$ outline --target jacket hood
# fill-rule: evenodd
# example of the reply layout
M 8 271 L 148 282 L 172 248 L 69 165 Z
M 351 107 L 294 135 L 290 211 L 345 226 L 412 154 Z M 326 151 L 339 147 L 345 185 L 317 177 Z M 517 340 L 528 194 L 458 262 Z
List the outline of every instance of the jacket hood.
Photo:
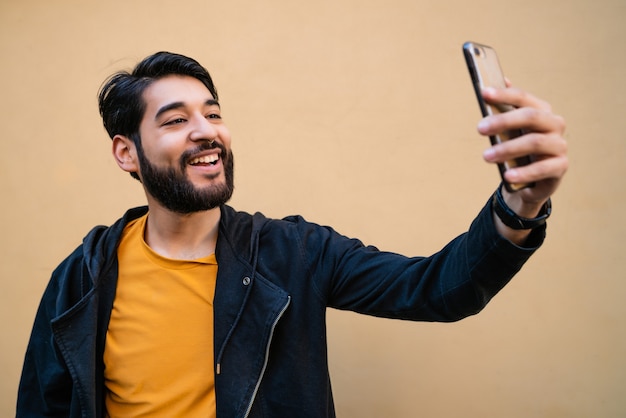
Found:
M 259 212 L 253 215 L 243 212 L 239 212 L 228 206 L 221 207 L 221 215 L 217 249 L 215 250 L 219 253 L 221 246 L 226 243 L 231 246 L 234 252 L 244 261 L 251 266 L 254 274 L 258 257 L 258 251 L 259 237 L 263 227 L 271 221 Z M 219 254 L 217 254 L 219 260 Z
M 93 282 L 96 278 L 101 277 L 103 271 L 116 259 L 115 254 L 121 238 L 122 233 L 126 225 L 131 221 L 145 215 L 148 211 L 148 206 L 143 206 L 128 210 L 122 217 L 109 227 L 103 226 L 96 226 L 87 234 L 83 240 L 83 249 L 85 266 Z
M 217 251 L 222 244 L 230 245 L 234 251 L 244 261 L 255 269 L 258 252 L 258 244 L 260 232 L 269 219 L 259 213 L 252 215 L 234 210 L 231 206 L 224 205 L 220 208 L 221 212 Z M 148 206 L 142 206 L 128 210 L 122 217 L 109 227 L 103 226 L 96 226 L 83 238 L 83 248 L 85 265 L 94 286 L 96 278 L 101 277 L 104 272 L 116 258 L 115 254 L 125 227 L 128 223 L 148 213 Z M 223 243 L 219 241 L 227 241 Z

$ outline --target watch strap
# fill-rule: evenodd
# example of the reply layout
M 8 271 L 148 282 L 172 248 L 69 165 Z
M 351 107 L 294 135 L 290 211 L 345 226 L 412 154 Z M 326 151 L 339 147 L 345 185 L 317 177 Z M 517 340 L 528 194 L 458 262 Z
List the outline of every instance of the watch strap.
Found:
M 534 218 L 525 218 L 518 215 L 507 205 L 502 195 L 501 186 L 500 186 L 493 195 L 492 202 L 492 207 L 495 213 L 502 222 L 507 226 L 513 229 L 518 230 L 533 229 L 545 224 L 552 211 L 551 199 L 548 199 L 540 211 L 539 215 Z

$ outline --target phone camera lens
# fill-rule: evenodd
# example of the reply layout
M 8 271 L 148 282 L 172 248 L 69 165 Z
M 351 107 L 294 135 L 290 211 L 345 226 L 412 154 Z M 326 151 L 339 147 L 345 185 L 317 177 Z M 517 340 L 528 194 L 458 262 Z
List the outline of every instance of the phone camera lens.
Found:
M 481 55 L 481 51 L 480 48 L 475 47 L 474 50 L 474 52 L 476 56 L 480 56 Z

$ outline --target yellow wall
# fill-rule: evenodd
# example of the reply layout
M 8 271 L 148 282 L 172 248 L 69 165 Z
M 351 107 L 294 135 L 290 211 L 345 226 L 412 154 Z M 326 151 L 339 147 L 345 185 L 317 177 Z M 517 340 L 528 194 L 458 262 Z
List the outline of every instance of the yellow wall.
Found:
M 480 315 L 452 325 L 396 322 L 331 311 L 329 315 L 330 359 L 338 413 L 343 417 L 617 417 L 626 415 L 626 303 L 626 265 L 623 253 L 626 159 L 626 47 L 626 3 L 622 0 L 435 1 L 429 0 L 208 1 L 116 0 L 0 0 L 0 233 L 0 318 L 0 416 L 12 415 L 21 362 L 38 301 L 51 272 L 94 224 L 110 224 L 127 208 L 145 201 L 139 184 L 117 168 L 110 155 L 110 142 L 101 126 L 96 105 L 96 91 L 107 76 L 160 49 L 193 55 L 209 68 L 218 84 L 225 118 L 233 134 L 237 162 L 234 207 L 275 217 L 298 213 L 385 249 L 416 255 L 427 255 L 464 230 L 498 182 L 496 170 L 482 162 L 481 153 L 487 144 L 474 130 L 479 114 L 462 58 L 461 44 L 468 39 L 495 45 L 508 76 L 516 83 L 548 99 L 568 121 L 571 169 L 555 200 L 547 243 L 511 284 Z

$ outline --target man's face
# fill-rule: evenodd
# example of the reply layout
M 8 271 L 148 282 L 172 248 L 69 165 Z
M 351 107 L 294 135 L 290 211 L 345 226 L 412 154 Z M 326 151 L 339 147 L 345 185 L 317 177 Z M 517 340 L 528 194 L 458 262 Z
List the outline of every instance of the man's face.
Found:
M 191 77 L 169 76 L 156 81 L 146 89 L 143 95 L 146 108 L 139 130 L 141 139 L 137 147 L 137 157 L 139 161 L 139 174 L 148 196 L 149 202 L 158 204 L 171 211 L 184 214 L 211 209 L 227 202 L 230 198 L 234 189 L 233 156 L 230 148 L 231 142 L 230 133 L 222 121 L 219 104 L 215 101 L 207 88 L 198 80 Z

